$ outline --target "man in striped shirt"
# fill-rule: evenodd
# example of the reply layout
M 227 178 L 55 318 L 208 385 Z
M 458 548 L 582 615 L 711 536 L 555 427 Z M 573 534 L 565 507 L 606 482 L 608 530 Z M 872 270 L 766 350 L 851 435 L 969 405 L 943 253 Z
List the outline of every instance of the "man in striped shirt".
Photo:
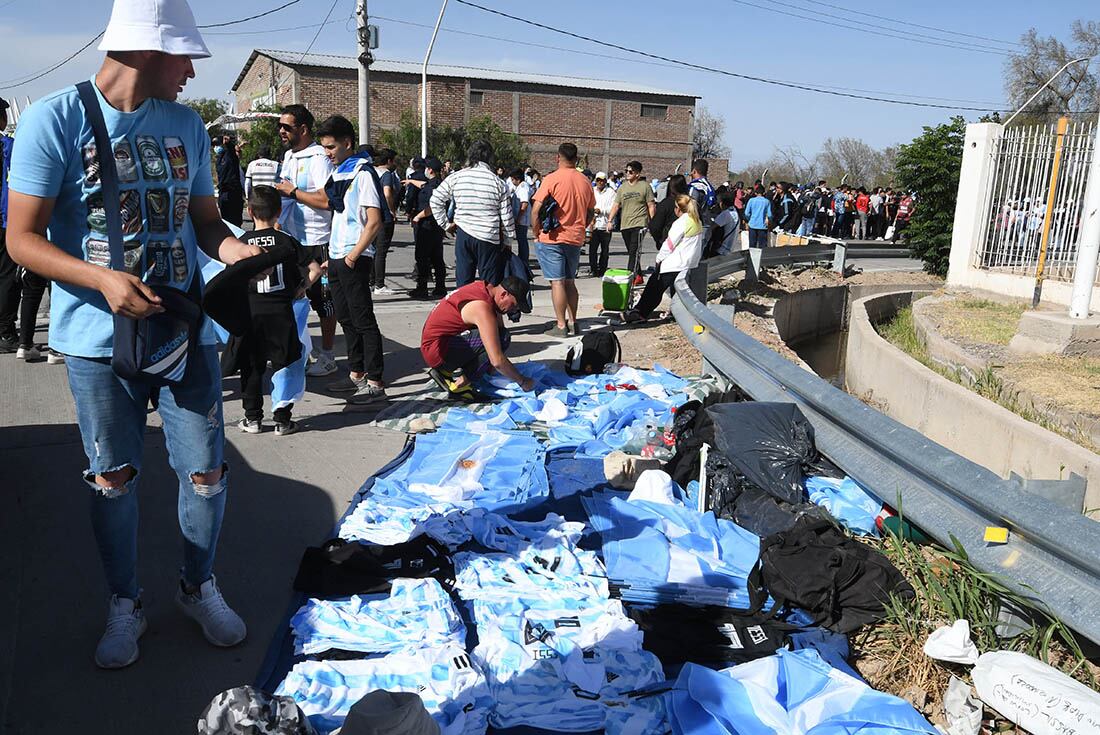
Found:
M 506 185 L 491 168 L 494 158 L 492 147 L 485 141 L 476 141 L 468 151 L 468 167 L 452 174 L 443 180 L 431 197 L 430 208 L 438 224 L 447 231 L 456 233 L 456 286 L 460 287 L 479 279 L 493 285 L 499 284 L 504 276 L 505 248 L 515 237 L 515 228 L 510 195 Z M 448 202 L 453 202 L 455 209 L 453 225 L 447 221 Z
M 251 196 L 252 189 L 257 186 L 275 187 L 280 165 L 277 161 L 271 159 L 270 147 L 264 146 L 259 150 L 256 158 L 248 164 L 245 174 L 245 195 L 246 199 Z

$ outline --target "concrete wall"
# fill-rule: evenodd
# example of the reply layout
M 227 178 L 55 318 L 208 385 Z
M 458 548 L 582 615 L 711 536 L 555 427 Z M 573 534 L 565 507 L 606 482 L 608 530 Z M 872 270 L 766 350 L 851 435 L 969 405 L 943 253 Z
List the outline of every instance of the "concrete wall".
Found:
M 932 440 L 1004 477 L 1013 471 L 1027 479 L 1066 479 L 1073 472 L 1087 479 L 1085 508 L 1100 506 L 1100 457 L 1070 441 L 1022 418 L 925 367 L 879 336 L 872 325 L 886 320 L 912 300 L 911 292 L 895 293 L 862 298 L 852 303 L 846 358 L 846 381 L 849 392 L 869 401 L 890 417 L 922 433 Z
M 1003 126 L 996 123 L 975 123 L 967 126 L 952 237 L 947 285 L 982 289 L 1012 297 L 1031 299 L 1035 283 L 1034 277 L 995 272 L 976 267 L 976 256 L 982 235 L 983 223 L 993 182 L 995 145 Z M 1069 306 L 1073 283 L 1048 280 L 1043 285 L 1043 302 Z M 1090 305 L 1093 311 L 1100 311 L 1100 288 L 1094 288 Z

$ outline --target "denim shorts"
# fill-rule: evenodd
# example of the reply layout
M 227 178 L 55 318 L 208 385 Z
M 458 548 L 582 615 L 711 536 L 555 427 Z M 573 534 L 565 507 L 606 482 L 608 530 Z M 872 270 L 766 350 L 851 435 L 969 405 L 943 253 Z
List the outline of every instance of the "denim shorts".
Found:
M 543 276 L 549 281 L 572 280 L 576 278 L 582 249 L 580 246 L 568 244 L 536 242 L 536 255 L 541 267 Z

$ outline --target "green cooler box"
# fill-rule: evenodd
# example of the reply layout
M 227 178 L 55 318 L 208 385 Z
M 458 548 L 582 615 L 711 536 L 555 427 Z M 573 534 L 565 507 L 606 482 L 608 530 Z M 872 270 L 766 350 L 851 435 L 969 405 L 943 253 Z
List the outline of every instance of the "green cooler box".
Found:
M 623 311 L 628 308 L 632 274 L 628 269 L 608 269 L 602 279 L 602 290 L 603 308 L 607 311 Z

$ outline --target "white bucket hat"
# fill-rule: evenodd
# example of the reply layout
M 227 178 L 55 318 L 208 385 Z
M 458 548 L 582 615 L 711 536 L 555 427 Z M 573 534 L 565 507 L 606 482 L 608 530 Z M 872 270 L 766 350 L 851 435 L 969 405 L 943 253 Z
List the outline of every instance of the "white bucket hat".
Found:
M 211 55 L 196 25 L 193 14 L 186 0 L 115 0 L 110 20 L 98 49 L 102 51 L 159 51 L 172 55 L 205 58 Z

